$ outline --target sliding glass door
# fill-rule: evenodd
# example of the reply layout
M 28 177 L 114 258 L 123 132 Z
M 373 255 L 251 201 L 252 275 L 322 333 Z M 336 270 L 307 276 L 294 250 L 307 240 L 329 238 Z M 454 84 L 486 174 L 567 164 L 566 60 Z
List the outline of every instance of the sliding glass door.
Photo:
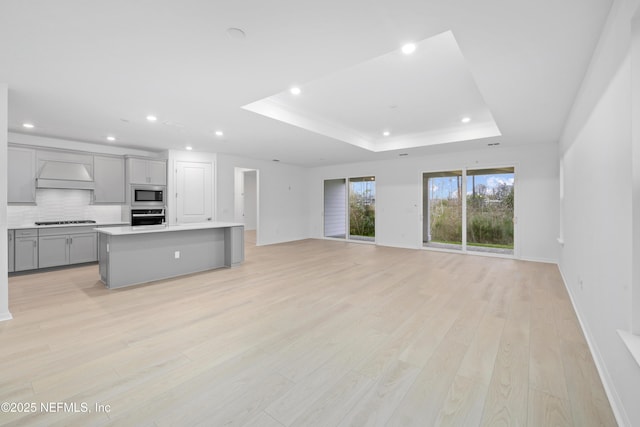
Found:
M 347 222 L 346 217 L 347 208 L 346 197 L 346 179 L 333 179 L 324 181 L 324 237 L 337 238 L 346 239 L 346 226 Z
M 474 251 L 508 254 L 514 254 L 514 167 L 503 168 L 467 170 L 467 205 L 466 224 L 467 250 Z
M 462 249 L 462 214 L 463 210 L 462 191 L 462 171 L 444 171 L 446 172 L 427 173 L 423 174 L 423 246 L 458 250 Z
M 358 178 L 349 178 L 349 239 L 365 241 L 375 241 L 375 177 L 362 177 Z
M 502 168 L 470 169 L 423 173 L 423 243 L 425 247 L 514 255 L 514 202 L 515 194 L 514 185 L 515 171 L 512 166 Z
M 369 176 L 365 177 L 330 179 L 324 181 L 324 237 L 331 238 L 345 239 L 375 242 L 375 204 L 376 196 L 375 177 Z

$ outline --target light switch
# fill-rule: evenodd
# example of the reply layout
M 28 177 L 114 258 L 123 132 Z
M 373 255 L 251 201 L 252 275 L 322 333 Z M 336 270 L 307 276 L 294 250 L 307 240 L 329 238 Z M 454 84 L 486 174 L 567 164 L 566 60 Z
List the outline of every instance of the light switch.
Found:
M 179 259 L 180 257 L 180 251 L 175 251 L 174 255 L 175 259 Z

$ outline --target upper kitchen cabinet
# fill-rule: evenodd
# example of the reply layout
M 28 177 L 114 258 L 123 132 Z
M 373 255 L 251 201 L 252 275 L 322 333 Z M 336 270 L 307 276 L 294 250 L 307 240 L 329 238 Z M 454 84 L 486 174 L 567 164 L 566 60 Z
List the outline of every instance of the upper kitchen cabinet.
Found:
M 121 204 L 125 203 L 125 165 L 123 157 L 101 156 L 94 156 L 94 176 L 95 186 L 93 202 L 97 204 Z
M 166 185 L 167 168 L 166 161 L 160 160 L 155 160 L 136 158 L 127 158 L 127 169 L 129 184 L 133 184 Z
M 25 204 L 32 204 L 36 202 L 36 187 L 35 183 L 36 179 L 36 155 L 35 150 L 24 148 L 8 146 L 8 191 L 7 195 L 8 199 L 8 203 Z
M 148 173 L 149 179 L 149 183 L 155 185 L 167 185 L 167 161 L 155 161 L 151 160 L 147 162 Z

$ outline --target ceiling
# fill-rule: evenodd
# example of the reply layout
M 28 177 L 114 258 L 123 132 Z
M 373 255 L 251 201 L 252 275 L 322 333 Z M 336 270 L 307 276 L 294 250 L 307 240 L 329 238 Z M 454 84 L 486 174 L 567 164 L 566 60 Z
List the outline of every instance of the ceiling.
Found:
M 0 2 L 0 82 L 9 83 L 9 131 L 151 150 L 182 149 L 189 145 L 196 151 L 220 152 L 310 166 L 417 155 L 479 147 L 554 143 L 558 140 L 612 2 L 608 0 L 519 1 L 497 0 L 352 0 L 348 1 L 238 0 L 116 0 L 96 2 L 77 0 L 9 0 Z M 415 54 L 403 55 L 399 49 L 409 41 L 416 44 Z M 296 97 L 288 91 L 295 85 L 302 90 Z M 155 123 L 147 121 L 148 114 L 159 118 Z M 34 123 L 34 129 L 23 128 L 25 122 Z M 243 37 L 229 28 L 241 28 Z

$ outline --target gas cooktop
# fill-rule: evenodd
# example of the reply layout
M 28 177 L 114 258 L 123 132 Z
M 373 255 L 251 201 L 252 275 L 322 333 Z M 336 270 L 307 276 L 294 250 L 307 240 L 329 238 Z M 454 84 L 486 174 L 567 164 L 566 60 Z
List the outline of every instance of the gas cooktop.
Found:
M 35 222 L 35 225 L 58 225 L 77 224 L 94 224 L 97 222 L 93 220 L 67 220 L 65 221 L 47 221 Z

